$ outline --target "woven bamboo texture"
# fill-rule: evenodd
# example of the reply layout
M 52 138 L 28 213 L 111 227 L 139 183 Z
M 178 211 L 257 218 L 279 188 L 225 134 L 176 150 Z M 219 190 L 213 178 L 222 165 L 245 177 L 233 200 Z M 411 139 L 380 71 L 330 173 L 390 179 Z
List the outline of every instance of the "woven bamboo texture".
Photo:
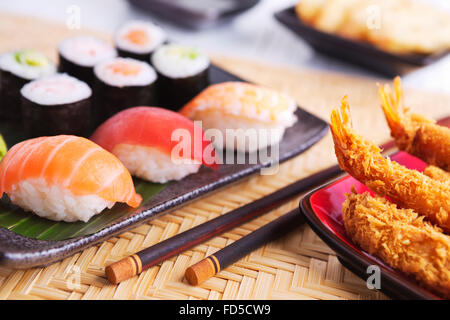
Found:
M 314 173 L 335 163 L 331 139 L 329 135 L 304 154 L 281 165 L 278 174 L 271 176 L 256 176 L 127 232 L 47 267 L 24 270 L 14 270 L 0 267 L 0 299 L 386 299 L 381 293 L 367 289 L 366 284 L 340 264 L 332 250 L 321 241 L 308 226 L 304 226 L 279 240 L 268 244 L 247 256 L 197 287 L 190 286 L 183 277 L 187 267 L 298 206 L 300 197 L 261 217 L 227 232 L 158 265 L 116 286 L 108 283 L 104 274 L 105 266 L 135 252 L 152 245 L 263 196 L 296 180 Z M 246 79 L 281 90 L 293 96 L 302 107 L 324 119 L 328 119 L 331 108 L 337 106 L 343 95 L 348 93 L 355 127 L 368 138 L 380 143 L 389 138 L 389 133 L 380 110 L 375 83 L 377 79 L 357 78 L 339 74 L 319 73 L 315 71 L 266 65 L 252 61 L 214 55 L 214 63 Z M 35 47 L 55 56 L 54 49 L 59 40 L 73 33 L 62 26 L 25 17 L 14 17 L 0 13 L 0 51 L 22 47 Z M 405 100 L 414 110 L 436 118 L 450 113 L 450 96 L 423 92 L 409 89 Z

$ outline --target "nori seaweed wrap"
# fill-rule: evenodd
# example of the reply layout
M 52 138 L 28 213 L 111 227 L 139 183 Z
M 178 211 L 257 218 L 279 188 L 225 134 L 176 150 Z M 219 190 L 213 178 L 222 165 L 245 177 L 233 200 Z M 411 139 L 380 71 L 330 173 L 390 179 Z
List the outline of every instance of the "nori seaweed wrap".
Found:
M 129 58 L 115 58 L 98 64 L 94 69 L 96 80 L 94 88 L 96 96 L 95 113 L 95 121 L 98 125 L 107 118 L 124 109 L 139 106 L 149 106 L 156 105 L 158 101 L 156 94 L 156 90 L 155 83 L 157 78 L 157 74 L 149 64 L 144 62 Z
M 143 61 L 149 63 L 151 55 L 157 47 L 163 44 L 166 40 L 166 34 L 160 27 L 152 23 L 140 21 L 132 21 L 125 24 L 119 28 L 115 35 L 115 43 L 120 57 L 127 57 Z
M 29 83 L 24 86 L 21 91 L 22 97 L 22 105 L 23 123 L 26 134 L 30 137 L 47 136 L 65 134 L 81 136 L 86 136 L 90 133 L 91 107 L 91 100 L 92 92 L 87 84 L 73 77 L 63 74 L 58 74 L 53 76 L 36 80 Z
M 157 81 L 161 104 L 165 107 L 174 110 L 178 110 L 209 85 L 209 70 L 210 62 L 208 56 L 194 48 L 173 44 L 167 44 L 158 48 L 152 56 L 152 63 L 158 74 L 158 81 Z

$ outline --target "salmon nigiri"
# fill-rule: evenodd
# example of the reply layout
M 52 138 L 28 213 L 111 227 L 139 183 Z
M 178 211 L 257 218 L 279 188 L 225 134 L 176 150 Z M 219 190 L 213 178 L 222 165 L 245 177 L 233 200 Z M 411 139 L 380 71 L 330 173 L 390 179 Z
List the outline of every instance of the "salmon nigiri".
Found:
M 218 162 L 216 158 L 214 149 L 210 141 L 205 138 L 203 131 L 190 120 L 175 112 L 161 108 L 141 106 L 124 110 L 110 118 L 97 129 L 90 139 L 118 157 L 131 173 L 131 174 L 153 182 L 164 183 L 170 180 L 179 180 L 192 173 L 196 173 L 202 164 L 215 169 Z
M 73 222 L 79 220 L 86 222 L 94 215 L 99 213 L 106 208 L 110 208 L 117 202 L 123 202 L 132 207 L 138 207 L 142 200 L 141 196 L 136 193 L 130 173 L 116 157 L 88 139 L 75 136 L 59 135 L 60 136 L 43 137 L 27 140 L 17 144 L 10 149 L 0 163 L 0 196 L 6 193 L 12 202 L 26 210 L 31 211 L 42 217 L 57 221 Z

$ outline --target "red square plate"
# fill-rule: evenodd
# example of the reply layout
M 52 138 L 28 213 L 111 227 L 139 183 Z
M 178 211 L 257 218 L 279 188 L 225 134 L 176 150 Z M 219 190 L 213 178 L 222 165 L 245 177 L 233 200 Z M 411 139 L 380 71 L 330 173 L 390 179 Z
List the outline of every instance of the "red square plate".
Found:
M 308 223 L 320 238 L 335 251 L 341 263 L 365 281 L 374 272 L 367 272 L 367 268 L 371 265 L 378 265 L 381 272 L 381 286 L 380 291 L 393 298 L 402 299 L 440 299 L 435 294 L 419 286 L 415 280 L 392 268 L 380 260 L 362 250 L 347 237 L 342 220 L 342 205 L 345 200 L 345 194 L 350 192 L 353 185 L 359 193 L 367 191 L 372 192 L 363 184 L 349 175 L 338 180 L 314 190 L 305 196 L 300 202 L 300 208 L 304 214 Z M 391 159 L 411 169 L 415 169 L 421 172 L 426 167 L 426 163 L 415 157 L 403 152 L 398 152 L 390 157 Z

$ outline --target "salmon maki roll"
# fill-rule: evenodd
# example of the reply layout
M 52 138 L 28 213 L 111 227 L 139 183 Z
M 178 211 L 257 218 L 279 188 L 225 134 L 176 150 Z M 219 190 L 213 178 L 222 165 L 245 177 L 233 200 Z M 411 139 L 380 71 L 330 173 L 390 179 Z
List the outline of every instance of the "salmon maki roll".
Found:
M 241 82 L 226 82 L 209 86 L 181 109 L 180 113 L 193 120 L 200 120 L 204 129 L 215 129 L 220 131 L 222 139 L 211 138 L 218 133 L 213 130 L 207 130 L 209 136 L 213 141 L 216 147 L 223 149 L 234 149 L 244 152 L 252 152 L 280 142 L 286 129 L 294 124 L 298 120 L 294 114 L 297 108 L 295 101 L 286 95 L 273 90 L 252 84 Z
M 59 136 L 43 137 L 27 140 L 13 146 L 7 153 L 0 163 L 0 195 L 7 194 L 12 203 L 17 205 L 40 216 L 51 220 L 71 222 L 79 220 L 86 222 L 94 215 L 99 213 L 106 208 L 110 208 L 117 202 L 123 202 L 132 207 L 139 207 L 143 197 L 136 193 L 130 173 L 116 157 L 91 141 L 81 137 L 66 135 Z
M 90 139 L 118 157 L 131 173 L 131 174 L 146 180 L 158 183 L 164 183 L 171 180 L 179 180 L 190 174 L 197 172 L 202 164 L 215 169 L 218 165 L 214 149 L 209 140 L 205 138 L 202 130 L 191 121 L 178 113 L 161 108 L 140 106 L 124 110 L 109 119 L 98 128 Z

